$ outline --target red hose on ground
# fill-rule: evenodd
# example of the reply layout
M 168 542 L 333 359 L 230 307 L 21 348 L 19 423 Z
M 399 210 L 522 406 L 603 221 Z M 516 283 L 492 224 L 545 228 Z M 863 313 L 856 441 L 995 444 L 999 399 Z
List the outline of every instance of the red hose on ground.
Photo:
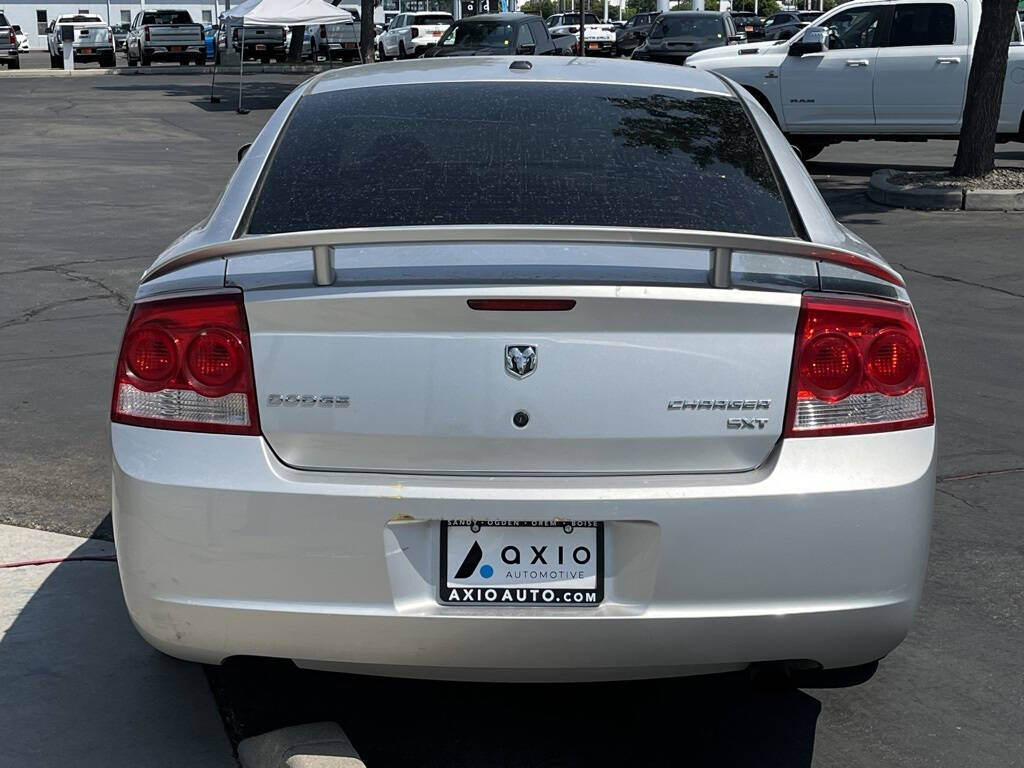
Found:
M 84 555 L 82 556 L 71 556 L 59 558 L 52 558 L 33 560 L 5 563 L 0 563 L 0 569 L 61 563 L 79 561 L 97 561 L 116 562 L 116 555 Z

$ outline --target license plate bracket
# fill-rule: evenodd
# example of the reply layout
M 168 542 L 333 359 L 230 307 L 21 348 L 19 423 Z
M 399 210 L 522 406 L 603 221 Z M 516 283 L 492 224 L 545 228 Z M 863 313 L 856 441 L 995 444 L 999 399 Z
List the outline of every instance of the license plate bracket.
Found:
M 604 523 L 591 521 L 479 521 L 457 520 L 440 522 L 439 603 L 447 605 L 499 605 L 565 607 L 596 607 L 602 603 L 604 596 Z

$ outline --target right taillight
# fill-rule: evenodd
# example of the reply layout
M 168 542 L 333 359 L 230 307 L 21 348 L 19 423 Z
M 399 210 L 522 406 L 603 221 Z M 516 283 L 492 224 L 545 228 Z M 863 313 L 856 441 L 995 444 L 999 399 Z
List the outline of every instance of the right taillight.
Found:
M 124 336 L 117 365 L 111 411 L 111 421 L 155 428 L 253 435 L 259 434 L 259 429 L 249 337 L 241 293 L 184 297 L 140 302 L 133 307 Z
M 867 298 L 811 294 L 803 297 L 797 330 L 785 433 L 787 437 L 814 436 L 888 431 L 933 425 L 934 415 L 930 378 L 922 338 L 911 307 L 906 303 Z

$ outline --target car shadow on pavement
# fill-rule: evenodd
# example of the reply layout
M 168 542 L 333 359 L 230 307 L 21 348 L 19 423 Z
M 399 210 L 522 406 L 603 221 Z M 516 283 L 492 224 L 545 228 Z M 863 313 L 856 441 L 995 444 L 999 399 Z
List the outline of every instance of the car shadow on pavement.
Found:
M 78 544 L 58 535 L 38 534 L 54 538 L 35 545 L 35 553 L 14 553 L 22 559 L 58 556 L 91 560 L 66 560 L 58 565 L 30 565 L 0 570 L 0 765 L 45 768 L 136 766 L 152 768 L 176 766 L 229 768 L 236 763 L 200 667 L 169 658 L 148 646 L 132 626 L 123 602 L 116 563 L 107 559 L 113 551 L 112 543 L 89 538 Z M 109 518 L 100 525 L 99 533 L 109 528 Z
M 237 72 L 223 77 L 219 74 L 213 89 L 209 78 L 197 79 L 196 84 L 182 85 L 179 81 L 172 85 L 144 84 L 98 86 L 96 90 L 105 90 L 115 92 L 160 92 L 169 97 L 179 97 L 192 98 L 191 104 L 208 112 L 234 111 L 238 105 L 238 83 Z M 277 108 L 292 91 L 302 83 L 295 81 L 285 83 L 246 79 L 243 85 L 243 107 L 251 112 L 264 111 L 271 111 Z M 210 102 L 211 95 L 219 98 L 220 102 Z
M 731 766 L 776 765 L 798 768 L 811 765 L 816 725 L 821 706 L 818 700 L 802 692 L 764 693 L 751 688 L 746 673 L 633 682 L 574 684 L 500 684 L 448 683 L 368 677 L 299 670 L 287 662 L 240 658 L 207 670 L 234 742 L 282 727 L 323 720 L 339 722 L 369 768 L 405 766 L 459 768 L 556 768 L 620 766 Z

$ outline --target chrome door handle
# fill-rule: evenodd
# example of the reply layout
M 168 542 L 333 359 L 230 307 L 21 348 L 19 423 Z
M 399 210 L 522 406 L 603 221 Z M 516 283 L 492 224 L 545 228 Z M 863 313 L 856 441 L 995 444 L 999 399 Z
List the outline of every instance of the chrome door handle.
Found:
M 941 64 L 959 64 L 961 60 L 960 57 L 939 57 L 936 59 L 936 63 Z
M 765 76 L 765 79 L 773 79 L 778 78 L 778 74 L 773 71 L 769 71 Z
M 867 67 L 869 63 L 867 59 L 852 59 L 846 61 L 846 67 Z

